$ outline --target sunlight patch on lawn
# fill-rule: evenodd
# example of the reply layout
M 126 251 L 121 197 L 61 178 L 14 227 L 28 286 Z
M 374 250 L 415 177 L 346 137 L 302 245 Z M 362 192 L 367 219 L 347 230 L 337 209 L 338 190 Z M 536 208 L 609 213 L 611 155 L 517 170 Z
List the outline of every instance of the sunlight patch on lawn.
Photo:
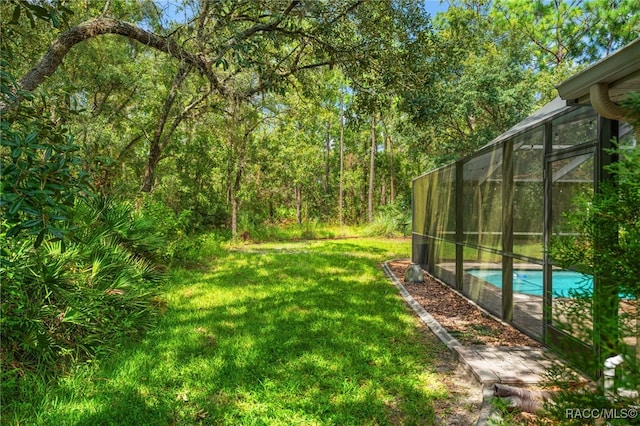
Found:
M 434 421 L 433 400 L 447 396 L 446 388 L 432 372 L 437 351 L 447 351 L 435 338 L 425 336 L 416 318 L 411 315 L 379 267 L 380 262 L 410 250 L 409 240 L 363 239 L 245 246 L 211 261 L 207 268 L 173 271 L 164 295 L 169 307 L 158 327 L 139 343 L 132 343 L 83 375 L 76 375 L 56 391 L 58 403 L 48 403 L 40 409 L 44 424 L 192 424 L 200 422 L 207 424 L 380 424 L 401 419 L 403 423 L 430 423 Z M 270 247 L 281 251 L 259 255 L 255 252 Z

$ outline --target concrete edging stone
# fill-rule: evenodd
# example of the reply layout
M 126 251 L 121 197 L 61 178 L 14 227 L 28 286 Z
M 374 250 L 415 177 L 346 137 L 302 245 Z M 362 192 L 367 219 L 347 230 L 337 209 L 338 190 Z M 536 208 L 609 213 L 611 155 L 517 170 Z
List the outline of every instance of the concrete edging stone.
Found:
M 429 328 L 454 354 L 458 362 L 465 364 L 464 367 L 479 384 L 483 386 L 483 399 L 482 406 L 476 426 L 484 426 L 489 424 L 489 420 L 493 413 L 493 407 L 491 402 L 494 394 L 492 387 L 484 386 L 475 373 L 472 367 L 466 363 L 464 359 L 455 348 L 463 345 L 454 337 L 431 315 L 414 299 L 399 280 L 395 276 L 388 265 L 388 262 L 382 262 L 384 272 L 391 280 L 405 301 Z

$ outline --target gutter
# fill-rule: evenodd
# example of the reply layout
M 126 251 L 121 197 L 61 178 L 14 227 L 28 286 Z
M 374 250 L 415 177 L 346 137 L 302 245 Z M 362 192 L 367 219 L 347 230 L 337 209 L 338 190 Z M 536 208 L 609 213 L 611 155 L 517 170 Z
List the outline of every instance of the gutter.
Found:
M 556 87 L 561 98 L 571 101 L 579 101 L 589 96 L 590 87 L 598 83 L 607 83 L 610 85 L 635 73 L 640 70 L 640 37 L 633 41 L 614 53 L 604 58 L 580 72 L 569 78 L 558 85 Z
M 622 108 L 612 100 L 610 95 L 611 91 L 617 91 L 616 100 L 620 100 L 624 93 L 629 93 L 635 91 L 640 91 L 640 38 L 637 39 L 556 86 L 560 97 L 573 104 L 591 104 L 596 112 L 603 117 L 614 120 L 631 122 L 634 117 L 630 117 L 628 112 Z

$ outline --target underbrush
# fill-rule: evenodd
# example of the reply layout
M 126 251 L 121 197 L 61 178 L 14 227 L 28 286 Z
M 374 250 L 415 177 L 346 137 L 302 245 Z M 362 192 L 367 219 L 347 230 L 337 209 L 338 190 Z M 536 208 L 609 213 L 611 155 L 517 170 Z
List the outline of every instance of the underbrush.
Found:
M 150 329 L 154 324 L 162 302 L 155 294 L 155 289 L 163 276 L 156 263 L 156 250 L 164 245 L 164 239 L 154 228 L 155 224 L 133 210 L 131 204 L 96 197 L 86 203 L 81 201 L 71 211 L 74 229 L 67 238 L 48 240 L 35 248 L 32 236 L 3 239 L 0 272 L 2 299 L 0 325 L 2 329 L 0 356 L 2 364 L 2 383 L 1 394 L 3 411 L 13 403 L 22 400 L 29 388 L 28 382 L 44 380 L 62 375 L 79 363 L 116 349 L 123 341 Z
M 411 220 L 411 209 L 406 207 L 403 203 L 399 202 L 381 208 L 375 216 L 373 222 L 365 228 L 365 236 L 393 237 L 406 236 L 410 234 Z
M 235 241 L 255 242 L 292 241 L 303 240 L 345 238 L 363 236 L 364 232 L 361 228 L 350 226 L 340 226 L 325 224 L 314 221 L 306 222 L 302 224 L 293 223 L 279 224 L 255 224 L 247 221 L 243 221 Z

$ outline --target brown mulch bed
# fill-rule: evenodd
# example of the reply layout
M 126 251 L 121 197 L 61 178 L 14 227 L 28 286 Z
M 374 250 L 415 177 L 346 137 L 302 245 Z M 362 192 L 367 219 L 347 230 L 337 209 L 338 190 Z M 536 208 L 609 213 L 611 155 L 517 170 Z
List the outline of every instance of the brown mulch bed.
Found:
M 437 281 L 425 273 L 425 282 L 421 284 L 410 284 L 404 282 L 404 272 L 411 262 L 407 259 L 386 262 L 395 276 L 404 286 L 414 299 L 453 336 L 463 345 L 516 346 L 526 346 L 539 347 L 541 344 L 513 327 L 490 316 L 445 285 Z

